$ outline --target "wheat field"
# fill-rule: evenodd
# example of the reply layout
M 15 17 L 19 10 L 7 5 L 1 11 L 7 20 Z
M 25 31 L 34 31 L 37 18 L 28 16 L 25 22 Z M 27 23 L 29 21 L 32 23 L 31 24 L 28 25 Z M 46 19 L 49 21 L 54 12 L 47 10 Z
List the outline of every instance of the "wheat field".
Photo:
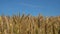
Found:
M 57 16 L 45 17 L 41 15 L 37 16 L 26 15 L 18 16 L 14 15 L 12 16 L 0 16 L 0 34 L 60 34 L 60 16 Z

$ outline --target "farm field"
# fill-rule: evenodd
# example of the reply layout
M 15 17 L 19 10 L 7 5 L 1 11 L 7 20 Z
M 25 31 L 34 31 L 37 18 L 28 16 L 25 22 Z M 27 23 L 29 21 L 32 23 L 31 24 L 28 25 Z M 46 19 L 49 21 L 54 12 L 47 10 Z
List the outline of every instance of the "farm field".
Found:
M 21 16 L 15 16 L 17 15 L 9 16 L 0 16 L 0 34 L 60 34 L 60 16 L 57 16 L 45 17 L 41 15 L 37 16 L 25 15 L 24 14 Z

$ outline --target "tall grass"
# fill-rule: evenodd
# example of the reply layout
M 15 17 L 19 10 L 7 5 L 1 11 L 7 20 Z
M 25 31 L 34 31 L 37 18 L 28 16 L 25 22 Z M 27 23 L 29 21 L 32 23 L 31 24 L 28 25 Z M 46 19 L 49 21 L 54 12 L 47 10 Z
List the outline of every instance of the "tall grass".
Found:
M 45 17 L 41 15 L 38 16 L 34 16 L 28 15 L 27 16 L 23 14 L 22 16 L 15 16 L 17 15 L 9 16 L 0 16 L 0 34 L 60 34 L 60 16 L 57 16 L 53 17 L 55 16 L 49 17 Z

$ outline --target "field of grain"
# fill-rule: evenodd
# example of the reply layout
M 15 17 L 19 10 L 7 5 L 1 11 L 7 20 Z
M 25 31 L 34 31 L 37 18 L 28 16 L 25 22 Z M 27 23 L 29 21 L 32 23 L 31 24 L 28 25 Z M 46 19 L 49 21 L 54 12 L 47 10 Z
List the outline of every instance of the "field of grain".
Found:
M 45 17 L 41 15 L 37 16 L 26 15 L 18 16 L 14 15 L 12 16 L 0 16 L 0 34 L 60 34 L 60 16 L 57 16 Z

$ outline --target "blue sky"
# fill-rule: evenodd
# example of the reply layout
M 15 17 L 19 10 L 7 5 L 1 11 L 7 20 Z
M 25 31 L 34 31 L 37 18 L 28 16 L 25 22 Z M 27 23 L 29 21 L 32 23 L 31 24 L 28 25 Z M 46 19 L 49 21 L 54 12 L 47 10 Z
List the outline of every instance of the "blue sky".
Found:
M 45 16 L 56 16 L 60 15 L 60 0 L 0 0 L 0 14 L 1 16 L 3 12 L 5 15 L 9 15 L 18 14 L 16 13 L 20 12 L 20 14 L 26 13 L 24 14 L 30 14 L 34 16 L 36 16 L 40 13 Z

